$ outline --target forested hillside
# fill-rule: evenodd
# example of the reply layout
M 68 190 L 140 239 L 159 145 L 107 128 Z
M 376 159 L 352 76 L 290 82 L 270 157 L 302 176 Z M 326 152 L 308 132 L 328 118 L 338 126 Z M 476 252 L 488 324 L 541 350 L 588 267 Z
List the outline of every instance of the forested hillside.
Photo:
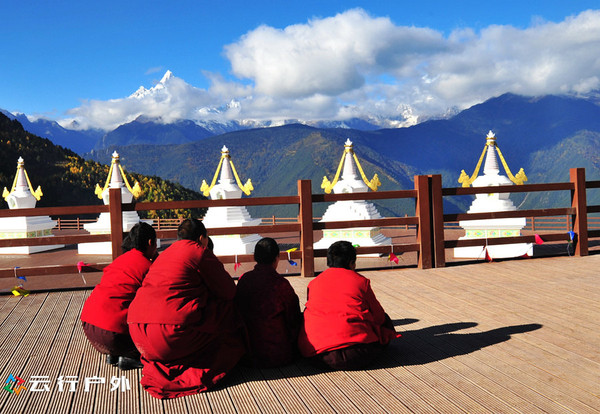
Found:
M 107 178 L 109 166 L 92 161 L 85 160 L 69 150 L 53 144 L 50 140 L 38 137 L 25 131 L 20 123 L 0 114 L 0 187 L 10 188 L 14 179 L 18 157 L 25 159 L 25 167 L 34 188 L 41 186 L 44 195 L 37 204 L 38 207 L 51 206 L 92 205 L 102 203 L 93 192 L 96 184 L 104 185 Z M 128 166 L 122 163 L 131 183 L 138 181 L 143 193 L 138 201 L 154 201 L 189 200 L 202 198 L 201 194 L 187 189 L 181 185 L 163 179 L 157 176 L 150 176 L 127 172 Z M 184 213 L 180 211 L 174 212 L 159 211 L 148 213 L 148 217 L 161 217 L 174 216 Z M 4 202 L 3 208 L 8 208 Z

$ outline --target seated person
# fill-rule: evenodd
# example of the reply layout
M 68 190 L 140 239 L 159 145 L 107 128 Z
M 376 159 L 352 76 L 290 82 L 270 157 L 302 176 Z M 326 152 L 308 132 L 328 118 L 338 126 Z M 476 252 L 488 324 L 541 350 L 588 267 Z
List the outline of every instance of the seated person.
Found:
M 339 241 L 332 244 L 327 250 L 327 262 L 328 268 L 308 284 L 307 301 L 304 313 L 304 323 L 299 336 L 299 347 L 303 356 L 312 358 L 314 361 L 336 370 L 347 369 L 361 369 L 369 365 L 384 348 L 396 335 L 392 322 L 382 308 L 370 286 L 370 281 L 356 272 L 356 250 L 349 241 Z
M 233 280 L 225 270 L 223 265 L 207 247 L 208 243 L 207 231 L 201 221 L 194 219 L 186 219 L 178 227 L 178 239 L 161 254 L 153 264 L 130 307 L 128 318 L 130 334 L 141 355 L 143 367 L 141 385 L 155 398 L 171 398 L 198 393 L 213 388 L 237 363 L 245 353 L 243 338 L 243 325 L 234 311 L 233 300 L 236 288 Z
M 100 282 L 94 289 L 84 304 L 81 316 L 84 332 L 93 347 L 101 353 L 107 355 L 107 363 L 118 366 L 122 369 L 141 368 L 139 360 L 140 355 L 130 337 L 127 322 L 127 314 L 129 306 L 142 282 L 157 252 L 156 232 L 149 224 L 141 222 L 133 226 L 123 243 L 123 249 L 125 253 L 116 258 L 112 263 L 105 268 Z
M 278 274 L 276 269 L 279 262 L 279 247 L 273 238 L 263 238 L 255 245 L 254 258 L 257 263 L 253 270 L 242 275 L 238 282 L 235 299 L 235 303 L 245 323 L 249 342 L 249 359 L 255 367 L 273 367 L 287 365 L 294 361 L 299 355 L 297 348 L 298 333 L 301 325 L 301 314 L 298 297 L 287 279 Z

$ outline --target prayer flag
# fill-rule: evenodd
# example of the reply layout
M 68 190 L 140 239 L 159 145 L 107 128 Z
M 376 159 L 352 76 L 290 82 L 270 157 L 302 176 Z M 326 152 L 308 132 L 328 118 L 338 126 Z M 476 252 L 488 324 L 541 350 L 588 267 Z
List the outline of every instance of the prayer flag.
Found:
M 493 260 L 488 251 L 487 246 L 485 249 L 485 260 L 489 262 L 492 262 Z
M 18 286 L 15 286 L 11 291 L 14 296 L 23 296 L 25 297 L 29 295 L 30 293 L 31 292 Z
M 543 244 L 544 242 L 541 237 L 537 234 L 534 235 L 535 239 L 535 243 L 539 245 Z
M 85 284 L 87 284 L 87 282 L 82 272 L 82 269 L 83 267 L 89 265 L 85 263 L 82 261 L 78 261 L 76 265 L 79 273 L 81 276 L 84 283 Z

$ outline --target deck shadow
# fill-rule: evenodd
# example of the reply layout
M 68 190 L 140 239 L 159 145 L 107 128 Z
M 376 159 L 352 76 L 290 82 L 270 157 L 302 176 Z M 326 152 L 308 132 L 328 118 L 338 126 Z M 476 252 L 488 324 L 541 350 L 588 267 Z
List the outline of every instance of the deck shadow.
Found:
M 542 328 L 541 324 L 531 324 L 508 326 L 482 332 L 470 333 L 453 333 L 460 330 L 476 327 L 478 324 L 474 322 L 458 322 L 428 327 L 415 330 L 402 332 L 402 337 L 393 342 L 387 352 L 390 357 L 385 364 L 414 365 L 420 365 L 438 361 L 457 356 L 469 354 L 486 347 L 498 344 L 510 340 L 512 335 L 533 331 Z
M 426 364 L 461 355 L 465 355 L 490 346 L 509 340 L 512 335 L 533 331 L 542 328 L 541 324 L 532 324 L 509 326 L 483 332 L 459 334 L 453 332 L 478 326 L 476 322 L 457 322 L 402 332 L 402 337 L 394 340 L 373 365 L 361 371 L 367 371 L 405 366 Z M 309 377 L 332 371 L 314 365 L 306 359 L 299 359 L 294 363 L 284 367 L 274 368 L 257 368 L 241 365 L 236 366 L 227 376 L 213 391 L 253 382 L 274 381 L 299 377 Z M 407 318 L 393 320 L 395 326 L 411 324 L 419 320 Z

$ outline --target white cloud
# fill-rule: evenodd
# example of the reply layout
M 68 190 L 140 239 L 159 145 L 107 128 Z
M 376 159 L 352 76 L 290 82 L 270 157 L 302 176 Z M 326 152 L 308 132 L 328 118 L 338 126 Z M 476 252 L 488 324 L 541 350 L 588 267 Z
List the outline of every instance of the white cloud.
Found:
M 412 63 L 422 58 L 422 51 L 428 52 L 445 48 L 441 34 L 429 29 L 397 27 L 387 18 L 373 18 L 359 8 L 328 18 L 311 21 L 307 24 L 289 26 L 283 30 L 262 26 L 242 37 L 240 41 L 225 47 L 226 55 L 231 62 L 233 74 L 241 78 L 247 78 L 253 81 L 257 93 L 284 98 L 305 97 L 314 94 L 335 96 L 341 93 L 362 87 L 366 82 L 366 75 L 389 72 L 402 74 L 414 72 Z
M 140 96 L 104 101 L 87 101 L 70 112 L 82 125 L 108 128 L 131 120 L 142 114 L 162 118 L 166 122 L 182 118 L 196 119 L 200 118 L 273 120 L 294 119 L 306 120 L 339 119 L 356 116 L 409 117 L 442 113 L 452 107 L 464 108 L 505 92 L 532 95 L 563 93 L 585 93 L 600 87 L 600 10 L 590 10 L 557 23 L 538 20 L 527 29 L 494 25 L 477 32 L 468 28 L 457 30 L 446 37 L 433 29 L 399 26 L 386 17 L 375 17 L 360 9 L 353 9 L 332 17 L 317 19 L 279 29 L 263 25 L 245 34 L 236 42 L 225 46 L 225 54 L 231 63 L 231 72 L 236 78 L 227 80 L 219 73 L 204 73 L 212 84 L 207 90 L 196 88 L 173 76 L 149 90 L 142 88 Z M 233 100 L 240 105 L 227 106 Z

